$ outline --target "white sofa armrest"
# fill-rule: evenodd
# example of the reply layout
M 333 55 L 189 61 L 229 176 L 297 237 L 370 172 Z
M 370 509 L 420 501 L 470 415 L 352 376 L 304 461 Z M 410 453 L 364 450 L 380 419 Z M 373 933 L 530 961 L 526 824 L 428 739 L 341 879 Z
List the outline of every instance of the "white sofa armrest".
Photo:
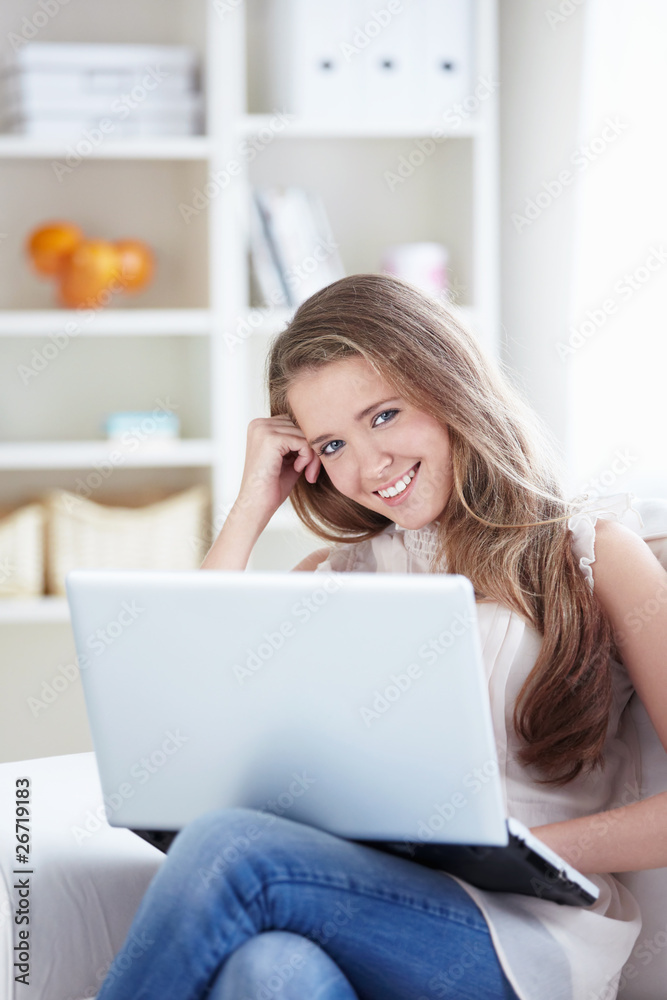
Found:
M 618 1000 L 664 1000 L 667 981 L 667 867 L 633 872 L 617 873 L 616 877 L 629 889 L 638 901 L 642 914 L 642 931 L 623 970 Z M 642 797 L 649 797 L 667 790 L 667 756 L 643 704 L 635 691 L 625 710 L 627 717 L 623 722 L 625 726 L 633 726 L 639 743 L 641 764 L 641 785 Z
M 108 826 L 94 752 L 90 752 L 0 764 L 0 821 L 3 827 L 0 837 L 0 995 L 7 1000 L 75 1000 L 96 995 L 115 954 L 120 950 L 142 897 L 165 855 L 129 830 Z M 15 815 L 17 778 L 30 778 L 30 861 L 28 865 L 16 862 Z M 14 965 L 20 930 L 28 930 L 29 987 L 15 980 L 22 970 Z M 16 923 L 16 909 L 20 904 L 19 880 L 29 880 L 26 912 L 30 923 Z

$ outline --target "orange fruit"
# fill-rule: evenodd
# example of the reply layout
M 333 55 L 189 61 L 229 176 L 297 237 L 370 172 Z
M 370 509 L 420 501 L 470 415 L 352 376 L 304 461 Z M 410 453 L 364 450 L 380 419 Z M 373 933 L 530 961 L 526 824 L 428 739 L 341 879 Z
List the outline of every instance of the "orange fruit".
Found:
M 26 249 L 35 270 L 41 275 L 53 275 L 57 273 L 64 258 L 71 253 L 84 238 L 84 234 L 78 226 L 64 221 L 54 221 L 32 231 L 29 235 L 26 242 Z
M 116 247 L 110 242 L 103 240 L 83 240 L 63 261 L 59 271 L 59 304 L 69 308 L 77 308 L 81 307 L 98 308 L 108 305 L 113 295 L 123 290 L 120 280 L 120 258 Z
M 113 243 L 120 257 L 120 272 L 119 279 L 125 291 L 130 293 L 141 290 L 149 284 L 153 276 L 154 268 L 154 257 L 151 248 L 141 240 L 125 239 Z

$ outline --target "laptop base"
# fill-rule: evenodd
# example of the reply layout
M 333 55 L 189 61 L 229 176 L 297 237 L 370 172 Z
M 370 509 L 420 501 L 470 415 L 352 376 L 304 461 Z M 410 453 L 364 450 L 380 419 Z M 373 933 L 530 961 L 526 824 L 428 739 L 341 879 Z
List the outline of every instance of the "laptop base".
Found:
M 356 842 L 390 853 L 398 855 L 422 865 L 450 873 L 479 888 L 492 891 L 519 893 L 568 905 L 589 906 L 597 899 L 583 887 L 574 882 L 561 870 L 537 854 L 511 831 L 508 846 L 482 846 L 451 844 L 439 844 L 403 841 L 399 842 L 365 840 Z
M 150 830 L 139 830 L 133 829 L 130 831 L 143 839 L 166 854 L 174 839 L 180 831 Z

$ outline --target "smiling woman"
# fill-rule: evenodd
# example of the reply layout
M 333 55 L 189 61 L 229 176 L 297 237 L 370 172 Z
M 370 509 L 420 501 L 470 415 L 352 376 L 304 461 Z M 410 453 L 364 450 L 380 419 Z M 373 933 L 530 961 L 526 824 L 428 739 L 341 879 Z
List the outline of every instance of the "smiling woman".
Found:
M 404 281 L 385 275 L 361 274 L 334 283 L 304 302 L 287 328 L 272 343 L 266 369 L 272 417 L 287 416 L 314 450 L 296 458 L 294 469 L 307 462 L 307 484 L 299 478 L 289 494 L 299 517 L 315 534 L 334 543 L 369 541 L 393 523 L 407 530 L 434 528 L 437 550 L 433 568 L 467 575 L 479 598 L 495 599 L 546 632 L 547 638 L 515 706 L 515 724 L 524 741 L 519 754 L 524 764 L 538 767 L 545 781 L 558 784 L 600 763 L 611 693 L 606 672 L 588 669 L 585 702 L 581 698 L 581 668 L 612 652 L 611 628 L 575 566 L 566 522 L 571 510 L 560 485 L 560 468 L 545 429 L 471 334 L 440 304 Z M 392 499 L 379 496 L 377 490 L 403 475 L 419 462 L 419 471 L 409 489 Z M 549 713 L 544 712 L 544 691 L 549 690 Z M 396 412 L 385 408 L 397 400 Z
M 667 861 L 661 823 L 666 804 L 659 795 L 627 808 L 614 822 L 614 837 L 594 837 L 598 813 L 614 816 L 618 790 L 641 784 L 639 763 L 619 721 L 635 687 L 667 743 L 667 678 L 660 652 L 667 640 L 667 606 L 660 606 L 654 622 L 628 643 L 617 630 L 628 606 L 644 606 L 651 590 L 667 583 L 667 575 L 638 538 L 633 496 L 567 500 L 549 436 L 501 371 L 444 305 L 391 275 L 356 274 L 333 283 L 306 300 L 271 345 L 266 368 L 271 416 L 251 421 L 240 493 L 203 567 L 244 569 L 255 541 L 279 505 L 289 497 L 301 521 L 328 545 L 295 568 L 318 572 L 461 573 L 471 580 L 477 600 L 477 619 L 507 814 L 539 833 L 546 844 L 579 861 L 600 892 L 589 907 L 562 906 L 538 896 L 481 890 L 458 878 L 280 817 L 265 836 L 264 818 L 251 810 L 221 810 L 196 819 L 176 838 L 135 919 L 130 935 L 144 932 L 160 944 L 132 964 L 119 986 L 105 983 L 97 1000 L 171 992 L 205 1000 L 262 995 L 272 965 L 304 964 L 304 974 L 281 986 L 285 999 L 316 995 L 327 1000 L 404 1000 L 409 996 L 474 996 L 483 1000 L 585 1000 L 616 996 L 619 975 L 641 932 L 642 916 L 636 897 L 613 875 L 627 862 L 641 869 Z M 599 519 L 623 522 L 600 534 L 600 561 L 594 576 L 596 524 Z M 217 874 L 201 886 L 192 871 Z M 349 914 L 335 926 L 333 913 Z

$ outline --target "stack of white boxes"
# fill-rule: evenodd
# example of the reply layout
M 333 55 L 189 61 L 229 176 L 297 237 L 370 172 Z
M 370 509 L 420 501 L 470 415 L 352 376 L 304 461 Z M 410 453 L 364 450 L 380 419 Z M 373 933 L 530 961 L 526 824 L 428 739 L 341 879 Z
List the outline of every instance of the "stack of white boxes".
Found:
M 202 101 L 197 54 L 189 47 L 160 45 L 31 42 L 24 45 L 13 55 L 0 76 L 0 127 L 1 131 L 59 140 L 75 140 L 93 128 L 119 136 L 191 135 L 202 132 Z
M 474 6 L 473 0 L 316 0 L 266 0 L 266 99 L 270 106 L 289 111 L 307 120 L 328 120 L 369 126 L 409 121 L 451 123 L 457 104 L 468 99 L 475 87 L 473 59 Z

